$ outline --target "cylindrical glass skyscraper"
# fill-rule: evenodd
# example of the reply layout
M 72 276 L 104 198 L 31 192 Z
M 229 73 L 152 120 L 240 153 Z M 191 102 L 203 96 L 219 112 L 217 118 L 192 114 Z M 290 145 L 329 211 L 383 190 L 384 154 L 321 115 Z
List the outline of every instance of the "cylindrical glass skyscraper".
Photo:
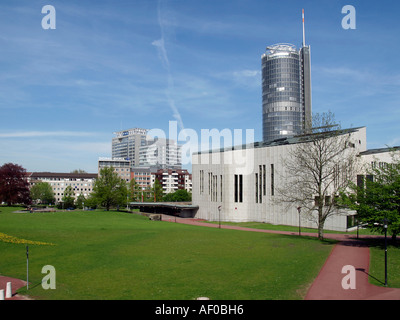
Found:
M 262 94 L 263 116 L 263 139 L 265 142 L 296 135 L 303 133 L 311 120 L 311 94 L 310 71 L 310 62 L 309 47 L 305 46 L 298 51 L 294 45 L 288 44 L 278 44 L 267 47 L 267 52 L 262 55 Z

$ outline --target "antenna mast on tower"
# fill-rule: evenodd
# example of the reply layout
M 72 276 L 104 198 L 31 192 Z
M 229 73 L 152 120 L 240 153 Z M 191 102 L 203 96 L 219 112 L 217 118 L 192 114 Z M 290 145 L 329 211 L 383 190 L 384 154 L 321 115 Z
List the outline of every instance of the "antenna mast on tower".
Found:
M 303 34 L 303 47 L 305 47 L 305 31 L 304 16 L 304 9 L 302 9 L 302 18 Z

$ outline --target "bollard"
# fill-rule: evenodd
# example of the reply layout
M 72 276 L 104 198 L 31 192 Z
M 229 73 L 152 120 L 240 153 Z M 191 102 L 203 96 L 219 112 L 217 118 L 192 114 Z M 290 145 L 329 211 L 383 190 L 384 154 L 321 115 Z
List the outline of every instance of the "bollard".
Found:
M 6 291 L 6 298 L 12 298 L 12 291 L 11 282 L 7 282 Z
M 0 292 L 0 300 L 5 300 L 4 293 L 4 289 L 1 289 Z

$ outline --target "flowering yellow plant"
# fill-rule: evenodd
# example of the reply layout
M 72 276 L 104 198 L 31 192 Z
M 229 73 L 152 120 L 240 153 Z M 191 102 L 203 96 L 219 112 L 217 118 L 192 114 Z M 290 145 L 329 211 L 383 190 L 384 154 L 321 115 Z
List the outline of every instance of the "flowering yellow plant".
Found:
M 2 233 L 0 233 L 0 241 L 8 243 L 21 244 L 41 245 L 54 245 L 53 243 L 49 243 L 37 241 L 34 241 L 22 239 L 12 236 Z

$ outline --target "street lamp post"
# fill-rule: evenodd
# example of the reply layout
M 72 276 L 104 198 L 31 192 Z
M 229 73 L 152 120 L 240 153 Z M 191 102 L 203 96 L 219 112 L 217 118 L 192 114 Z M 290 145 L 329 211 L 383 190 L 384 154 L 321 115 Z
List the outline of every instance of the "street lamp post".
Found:
M 385 238 L 385 286 L 387 286 L 387 231 L 388 225 L 388 221 L 385 217 L 384 222 Z
M 301 207 L 297 207 L 299 219 L 299 235 L 301 235 L 301 215 L 300 217 L 301 211 Z

